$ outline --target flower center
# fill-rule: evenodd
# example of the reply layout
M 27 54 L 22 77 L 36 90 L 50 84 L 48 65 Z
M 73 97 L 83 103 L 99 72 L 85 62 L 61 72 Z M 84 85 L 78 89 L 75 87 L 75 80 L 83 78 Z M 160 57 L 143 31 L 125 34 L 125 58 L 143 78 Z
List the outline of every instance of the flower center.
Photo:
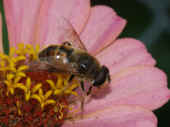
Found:
M 0 126 L 6 125 L 7 126 L 39 126 L 43 125 L 52 126 L 60 126 L 63 122 L 68 116 L 68 111 L 70 110 L 68 97 L 71 95 L 77 96 L 77 94 L 74 90 L 79 86 L 79 82 L 76 79 L 71 82 L 69 82 L 70 75 L 66 74 L 63 74 L 55 72 L 49 72 L 48 70 L 30 71 L 35 69 L 30 67 L 30 63 L 37 63 L 35 64 L 41 63 L 38 58 L 39 49 L 38 45 L 34 47 L 30 45 L 19 44 L 17 48 L 10 48 L 10 54 L 6 55 L 0 52 L 0 122 L 1 120 Z

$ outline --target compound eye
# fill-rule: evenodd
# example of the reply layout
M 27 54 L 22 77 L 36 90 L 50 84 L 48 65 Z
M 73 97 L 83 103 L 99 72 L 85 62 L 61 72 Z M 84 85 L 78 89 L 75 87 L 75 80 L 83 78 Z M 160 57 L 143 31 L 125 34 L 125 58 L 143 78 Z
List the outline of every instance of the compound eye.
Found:
M 86 53 L 82 54 L 84 53 L 82 53 L 79 58 L 77 62 L 78 64 L 79 62 L 79 72 L 82 73 L 86 74 L 89 70 L 90 68 L 94 63 L 93 64 L 94 59 Z
M 107 79 L 110 80 L 110 77 L 108 68 L 104 66 L 102 66 L 102 69 L 101 67 L 100 71 L 96 77 L 95 80 L 93 84 L 95 86 L 101 86 Z
M 81 73 L 85 73 L 87 70 L 87 65 L 85 64 L 80 64 L 80 66 L 79 70 Z

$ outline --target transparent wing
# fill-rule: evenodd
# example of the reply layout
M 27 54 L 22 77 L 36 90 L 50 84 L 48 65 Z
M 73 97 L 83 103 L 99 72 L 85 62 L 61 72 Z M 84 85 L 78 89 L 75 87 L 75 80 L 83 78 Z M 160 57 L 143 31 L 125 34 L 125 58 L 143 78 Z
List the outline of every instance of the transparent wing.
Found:
M 32 72 L 46 71 L 49 72 L 66 73 L 64 74 L 68 73 L 69 74 L 79 75 L 79 73 L 76 68 L 72 66 L 73 65 L 69 63 L 63 64 L 63 63 L 59 61 L 55 61 L 55 65 L 54 63 L 50 63 L 45 61 L 34 61 L 28 64 L 29 68 L 27 71 Z
M 82 50 L 86 50 L 85 46 L 84 45 L 80 39 L 77 33 L 70 22 L 64 18 L 61 17 L 57 18 L 56 23 L 57 21 L 55 28 L 56 29 L 58 29 L 56 30 L 60 32 L 56 33 L 56 36 L 58 36 L 60 42 L 59 43 L 67 42 L 71 43 L 73 47 L 78 48 Z

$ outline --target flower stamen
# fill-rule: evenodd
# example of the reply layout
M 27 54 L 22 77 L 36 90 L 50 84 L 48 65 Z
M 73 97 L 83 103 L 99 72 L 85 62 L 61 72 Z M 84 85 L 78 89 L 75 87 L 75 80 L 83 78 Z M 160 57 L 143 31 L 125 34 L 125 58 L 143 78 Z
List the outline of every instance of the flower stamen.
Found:
M 29 66 L 29 63 L 34 62 L 40 63 L 42 62 L 38 59 L 39 47 L 38 45 L 34 47 L 29 44 L 25 45 L 20 42 L 17 49 L 13 48 L 10 48 L 10 52 L 9 56 L 5 54 L 0 53 L 0 81 L 1 89 L 0 100 L 3 104 L 0 109 L 0 112 L 6 109 L 7 104 L 9 110 L 12 108 L 17 110 L 13 112 L 12 111 L 13 119 L 20 119 L 21 122 L 24 117 L 29 116 L 33 118 L 37 115 L 42 118 L 38 119 L 39 120 L 48 121 L 49 117 L 54 118 L 56 123 L 60 121 L 60 122 L 67 118 L 67 112 L 70 110 L 68 101 L 68 97 L 71 95 L 77 96 L 78 95 L 75 91 L 76 88 L 79 87 L 79 81 L 73 80 L 70 84 L 69 79 L 70 75 L 66 74 L 62 74 L 55 72 L 50 72 L 42 70 L 38 71 L 28 71 L 30 70 L 35 70 Z M 14 112 L 15 112 L 19 115 L 16 117 Z M 37 120 L 30 122 L 36 123 Z M 7 117 L 9 113 L 5 115 Z M 37 117 L 34 118 L 37 119 Z

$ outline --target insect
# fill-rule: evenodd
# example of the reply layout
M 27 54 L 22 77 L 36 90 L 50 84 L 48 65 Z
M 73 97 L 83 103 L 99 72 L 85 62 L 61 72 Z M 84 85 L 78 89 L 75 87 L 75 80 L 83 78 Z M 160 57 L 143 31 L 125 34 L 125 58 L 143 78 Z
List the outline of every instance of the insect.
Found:
M 86 52 L 86 51 L 74 48 L 69 42 L 65 42 L 61 45 L 52 45 L 46 48 L 39 53 L 39 59 L 46 62 L 50 65 L 52 65 L 51 70 L 59 72 L 62 72 L 71 74 L 70 81 L 71 81 L 74 76 L 75 76 L 79 77 L 81 85 L 82 90 L 84 91 L 84 81 L 88 81 L 91 82 L 92 86 L 89 89 L 87 93 L 88 94 L 90 94 L 92 87 L 98 87 L 102 85 L 106 80 L 110 81 L 110 77 L 108 68 L 105 66 L 101 66 L 97 60 L 95 60 L 97 59 Z
M 91 83 L 91 85 L 87 91 L 87 95 L 91 94 L 92 87 L 99 87 L 105 83 L 105 81 L 106 81 L 110 82 L 110 78 L 109 69 L 105 66 L 100 64 L 96 58 L 88 53 L 85 47 L 79 38 L 77 34 L 70 23 L 65 20 L 63 20 L 63 21 L 59 23 L 57 28 L 58 30 L 62 29 L 63 33 L 63 38 L 60 40 L 61 44 L 57 44 L 51 45 L 44 49 L 39 53 L 39 58 L 41 62 L 43 62 L 47 63 L 48 67 L 48 71 L 54 71 L 63 73 L 67 73 L 71 75 L 69 80 L 71 81 L 75 76 L 80 80 L 81 87 L 84 92 L 85 90 L 84 85 L 84 81 L 87 81 Z

